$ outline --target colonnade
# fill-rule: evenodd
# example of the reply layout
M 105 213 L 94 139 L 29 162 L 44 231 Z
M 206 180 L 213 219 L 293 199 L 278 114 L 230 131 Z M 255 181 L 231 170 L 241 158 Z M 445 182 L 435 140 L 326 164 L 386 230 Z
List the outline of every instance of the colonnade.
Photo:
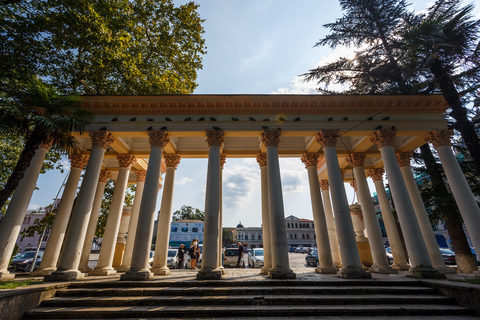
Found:
M 89 158 L 82 155 L 71 157 L 72 168 L 52 230 L 45 254 L 37 274 L 46 276 L 45 281 L 68 281 L 83 277 L 87 271 L 91 276 L 112 274 L 122 271 L 121 280 L 149 280 L 155 275 L 168 275 L 167 254 L 173 198 L 175 171 L 181 160 L 178 154 L 164 154 L 164 148 L 170 142 L 166 130 L 148 130 L 150 152 L 147 171 L 136 170 L 137 186 L 122 263 L 116 271 L 112 266 L 113 257 L 129 173 L 136 160 L 133 155 L 120 153 L 117 157 L 120 167 L 97 266 L 92 271 L 88 267 L 88 258 L 106 181 L 112 173 L 102 169 L 102 162 L 106 149 L 114 140 L 113 135 L 105 130 L 90 132 L 92 150 Z M 346 160 L 352 166 L 359 200 L 365 221 L 374 265 L 367 272 L 361 263 L 336 148 L 339 130 L 321 130 L 315 138 L 325 157 L 328 180 L 319 181 L 317 171 L 319 153 L 305 153 L 301 158 L 307 170 L 320 265 L 314 270 L 318 273 L 334 273 L 343 278 L 370 278 L 372 273 L 395 273 L 399 270 L 409 269 L 412 276 L 427 278 L 441 277 L 451 270 L 443 264 L 427 215 L 412 174 L 408 153 L 395 153 L 393 146 L 395 130 L 377 130 L 369 138 L 380 150 L 405 241 L 410 263 L 406 259 L 383 183 L 384 169 L 369 170 L 368 175 L 374 182 L 394 259 L 393 268 L 388 265 L 378 223 L 371 199 L 364 167 L 365 153 L 351 153 Z M 265 152 L 257 155 L 261 176 L 264 264 L 261 273 L 276 279 L 291 279 L 297 277 L 289 267 L 278 150 L 282 131 L 278 130 L 263 130 L 261 137 Z M 202 265 L 197 274 L 197 280 L 221 279 L 222 181 L 222 170 L 226 155 L 222 153 L 224 131 L 217 129 L 206 131 L 208 150 L 208 167 L 205 204 L 204 247 Z M 445 130 L 435 130 L 426 137 L 438 151 L 453 193 L 477 252 L 480 252 L 480 231 L 473 227 L 480 224 L 480 211 L 448 143 L 452 132 Z M 0 280 L 11 277 L 7 270 L 8 262 L 47 149 L 43 146 L 37 150 L 35 157 L 15 193 L 0 227 Z M 162 156 L 167 166 L 157 232 L 157 244 L 152 270 L 148 262 L 153 230 L 156 203 L 160 187 Z M 80 190 L 74 206 L 75 191 L 82 169 L 87 164 Z

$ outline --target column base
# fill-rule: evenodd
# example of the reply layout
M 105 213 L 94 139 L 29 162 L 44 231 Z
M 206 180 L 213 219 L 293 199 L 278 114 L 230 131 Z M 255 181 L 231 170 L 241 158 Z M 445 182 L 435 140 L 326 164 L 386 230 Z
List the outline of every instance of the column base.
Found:
M 0 281 L 4 281 L 13 280 L 15 278 L 15 274 L 11 273 L 10 272 L 6 270 L 2 270 L 1 272 L 0 270 Z
M 296 274 L 289 268 L 281 268 L 283 269 L 277 268 L 273 268 L 269 270 L 268 274 L 268 278 L 273 279 L 296 279 Z
M 96 267 L 87 274 L 90 276 L 102 276 L 113 275 L 117 273 L 117 271 L 111 267 Z
M 93 270 L 94 269 L 87 266 L 82 266 L 77 269 L 83 273 L 86 273 L 87 274 Z
M 78 270 L 57 270 L 49 275 L 44 277 L 44 281 L 47 282 L 72 281 L 86 277 L 84 276 L 86 275 Z
M 433 266 L 433 268 L 437 270 L 439 272 L 445 274 L 456 274 L 456 269 L 454 268 L 449 267 L 445 265 L 446 266 Z
M 371 273 L 364 270 L 363 268 L 355 266 L 351 266 L 351 267 L 342 268 L 337 272 L 337 276 L 342 278 L 349 279 L 370 279 L 371 277 Z
M 217 268 L 221 271 L 222 275 L 225 275 L 225 270 L 223 266 L 219 266 L 221 267 Z
M 368 269 L 369 272 L 383 274 L 398 274 L 398 270 L 396 269 L 394 269 L 388 266 L 386 267 L 381 267 L 374 265 Z
M 120 266 L 117 270 L 117 272 L 126 272 L 130 270 L 130 266 Z
M 262 267 L 261 270 L 261 274 L 266 275 L 268 275 L 268 272 L 272 269 L 270 268 Z
M 324 274 L 335 274 L 339 271 L 338 270 L 337 268 L 332 266 L 333 267 L 318 267 L 315 269 L 315 273 Z
M 170 269 L 168 267 L 164 266 L 164 267 L 157 268 L 153 268 L 149 271 L 153 272 L 154 275 L 170 275 L 171 273 Z
M 130 270 L 120 276 L 120 281 L 142 281 L 153 280 L 155 275 L 148 270 Z
M 395 262 L 391 267 L 398 270 L 403 271 L 408 270 L 412 267 L 408 264 L 404 265 L 395 264 Z
M 409 269 L 408 271 L 405 275 L 406 277 L 410 277 L 418 279 L 445 279 L 446 275 L 442 273 L 441 273 L 432 267 L 430 266 L 420 266 Z
M 197 280 L 221 280 L 222 274 L 221 270 L 220 270 L 217 268 L 214 269 L 210 268 L 202 268 L 199 272 L 198 270 L 197 277 L 196 275 Z
M 45 269 L 40 269 L 32 272 L 31 275 L 34 276 L 47 276 L 51 274 L 56 271 L 56 268 L 43 268 Z
M 342 263 L 340 262 L 333 262 L 333 266 L 338 269 L 342 268 Z

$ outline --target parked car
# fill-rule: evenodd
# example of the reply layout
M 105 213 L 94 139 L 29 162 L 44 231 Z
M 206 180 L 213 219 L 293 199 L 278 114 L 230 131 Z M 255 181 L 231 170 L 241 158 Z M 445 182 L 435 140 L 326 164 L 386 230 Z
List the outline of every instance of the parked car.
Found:
M 386 255 L 388 259 L 389 264 L 393 264 L 393 255 L 390 247 L 387 247 L 386 249 L 385 247 Z
M 167 267 L 171 268 L 175 268 L 177 265 L 178 264 L 177 249 L 168 249 L 167 262 Z
M 480 266 L 480 263 L 478 259 L 478 255 L 477 255 L 475 250 L 474 247 L 470 247 L 470 250 L 472 254 L 473 255 L 475 260 L 478 266 L 479 264 Z
M 248 257 L 248 266 L 255 268 L 264 266 L 264 252 L 262 248 L 256 248 L 252 250 Z
M 318 251 L 319 250 L 315 249 L 308 253 L 305 259 L 305 263 L 308 267 L 308 265 L 312 265 L 317 267 L 319 264 L 318 255 Z
M 224 267 L 233 267 L 237 265 L 238 257 L 239 255 L 238 248 L 227 248 L 225 252 L 224 261 Z M 245 267 L 245 263 L 243 258 L 241 262 L 241 267 Z
M 302 249 L 301 247 L 300 253 L 306 253 L 308 254 L 310 252 L 311 248 L 307 247 L 303 247 Z
M 446 248 L 440 248 L 440 251 L 445 264 L 456 265 L 455 254 L 452 250 Z
M 155 252 L 154 251 L 150 251 L 149 258 L 149 263 L 151 267 L 153 264 L 154 256 Z
M 295 247 L 290 247 L 289 250 L 289 252 L 294 252 L 295 251 Z
M 300 253 L 302 249 L 302 247 L 296 247 L 294 252 L 296 253 Z
M 10 264 L 8 269 L 12 270 L 13 271 L 28 272 L 30 271 L 30 267 L 33 261 L 36 251 L 27 251 L 29 252 L 20 253 L 15 256 Z M 38 267 L 40 263 L 43 256 L 44 251 L 39 251 L 35 265 L 34 269 Z

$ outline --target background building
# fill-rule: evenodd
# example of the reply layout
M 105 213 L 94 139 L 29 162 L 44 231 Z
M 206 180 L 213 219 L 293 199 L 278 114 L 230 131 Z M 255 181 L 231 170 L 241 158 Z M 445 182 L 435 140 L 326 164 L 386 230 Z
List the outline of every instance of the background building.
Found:
M 240 222 L 232 232 L 233 236 L 234 244 L 240 242 L 241 242 L 244 247 L 249 248 L 263 248 L 263 242 L 262 227 L 249 227 L 245 228 Z
M 169 242 L 169 246 L 172 248 L 178 248 L 183 243 L 186 247 L 190 247 L 190 244 L 193 239 L 199 239 L 199 244 L 203 244 L 204 222 L 200 220 L 179 220 L 171 223 L 170 237 Z
M 285 218 L 287 238 L 287 243 L 289 248 L 294 247 L 316 247 L 316 240 L 315 235 L 314 224 L 313 220 L 298 218 L 292 215 Z

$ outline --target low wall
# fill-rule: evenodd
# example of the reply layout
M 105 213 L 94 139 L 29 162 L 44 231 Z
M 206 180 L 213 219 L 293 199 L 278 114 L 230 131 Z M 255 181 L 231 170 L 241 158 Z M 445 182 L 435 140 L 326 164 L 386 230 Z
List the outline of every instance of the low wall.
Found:
M 26 288 L 18 288 L 10 290 L 0 290 L 0 318 L 3 320 L 22 320 L 24 312 L 32 309 L 38 306 L 43 300 L 48 299 L 54 296 L 57 290 L 67 287 L 70 283 L 63 283 L 59 284 L 45 285 L 45 284 L 30 286 Z

